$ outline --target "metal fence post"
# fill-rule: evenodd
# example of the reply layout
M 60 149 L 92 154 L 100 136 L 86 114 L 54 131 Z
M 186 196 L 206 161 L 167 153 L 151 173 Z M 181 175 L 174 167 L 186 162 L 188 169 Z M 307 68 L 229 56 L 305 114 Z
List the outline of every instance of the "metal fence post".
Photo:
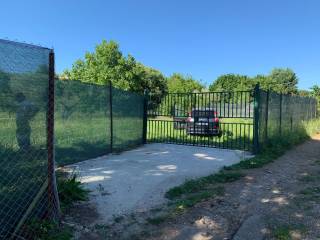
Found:
M 48 76 L 49 74 L 48 85 L 48 98 L 47 121 L 47 145 L 48 167 L 48 215 L 52 218 L 59 218 L 60 214 L 60 208 L 59 199 L 57 191 L 55 172 L 55 160 L 54 137 L 54 113 L 55 91 L 55 69 L 54 62 L 55 64 L 54 56 L 54 52 L 52 49 L 49 54 L 49 71 Z
M 254 124 L 253 141 L 254 145 L 253 147 L 253 151 L 255 154 L 259 153 L 260 149 L 259 144 L 259 119 L 260 101 L 260 89 L 259 84 L 256 84 L 255 88 L 254 89 Z
M 281 137 L 282 134 L 282 98 L 283 96 L 281 92 L 280 97 L 280 105 L 279 110 L 280 108 L 279 123 L 279 133 Z
M 265 137 L 264 141 L 267 142 L 268 140 L 268 121 L 269 105 L 269 101 L 270 89 L 268 89 L 266 97 L 266 105 L 265 120 Z
M 112 87 L 112 83 L 113 82 L 109 81 L 109 99 L 110 115 L 110 153 L 114 152 L 113 151 L 113 107 L 112 100 L 113 94 Z
M 145 144 L 147 143 L 147 127 L 148 129 L 147 125 L 148 123 L 147 119 L 148 113 L 147 115 L 148 109 L 148 90 L 146 90 L 144 91 L 143 108 L 143 132 L 142 143 Z

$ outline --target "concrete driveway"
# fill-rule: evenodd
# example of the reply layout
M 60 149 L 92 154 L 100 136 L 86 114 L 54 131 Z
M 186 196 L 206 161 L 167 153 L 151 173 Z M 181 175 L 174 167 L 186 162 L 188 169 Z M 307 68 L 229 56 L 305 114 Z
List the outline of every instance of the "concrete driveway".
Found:
M 103 221 L 107 221 L 116 216 L 124 214 L 129 214 L 136 211 L 144 211 L 165 202 L 164 193 L 169 189 L 182 183 L 187 179 L 208 175 L 218 171 L 221 167 L 231 165 L 236 163 L 243 159 L 251 156 L 249 153 L 241 151 L 178 145 L 162 144 L 148 144 L 134 150 L 127 151 L 117 155 L 109 155 L 67 166 L 78 173 L 81 181 L 87 189 L 91 190 L 90 197 L 90 202 L 95 206 Z

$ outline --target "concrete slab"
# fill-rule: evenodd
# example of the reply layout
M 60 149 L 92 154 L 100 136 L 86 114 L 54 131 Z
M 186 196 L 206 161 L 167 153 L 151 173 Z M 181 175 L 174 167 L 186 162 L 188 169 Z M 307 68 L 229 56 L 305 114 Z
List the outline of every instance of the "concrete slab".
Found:
M 157 205 L 165 202 L 164 193 L 169 189 L 182 183 L 187 179 L 208 175 L 218 171 L 221 167 L 234 164 L 245 158 L 252 157 L 249 153 L 241 151 L 179 145 L 161 144 L 147 144 L 137 149 L 124 152 L 118 155 L 109 155 L 98 158 L 85 161 L 67 166 L 78 173 L 81 182 L 91 191 L 90 196 L 90 202 L 96 206 L 99 213 L 104 221 L 108 221 L 115 216 L 125 214 L 129 214 L 136 211 L 145 211 Z

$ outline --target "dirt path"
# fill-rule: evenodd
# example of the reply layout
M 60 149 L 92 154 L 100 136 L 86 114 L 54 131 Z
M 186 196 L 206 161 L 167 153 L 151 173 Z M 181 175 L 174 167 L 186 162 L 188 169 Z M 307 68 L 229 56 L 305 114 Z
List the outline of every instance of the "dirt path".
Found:
M 238 181 L 225 185 L 226 192 L 225 196 L 198 204 L 190 210 L 173 220 L 166 221 L 157 225 L 147 224 L 145 220 L 149 213 L 142 213 L 122 219 L 117 219 L 113 225 L 96 225 L 85 232 L 79 239 L 126 239 L 179 240 L 238 239 L 320 239 L 320 134 L 312 139 L 289 151 L 274 162 L 263 168 L 245 171 L 246 177 Z

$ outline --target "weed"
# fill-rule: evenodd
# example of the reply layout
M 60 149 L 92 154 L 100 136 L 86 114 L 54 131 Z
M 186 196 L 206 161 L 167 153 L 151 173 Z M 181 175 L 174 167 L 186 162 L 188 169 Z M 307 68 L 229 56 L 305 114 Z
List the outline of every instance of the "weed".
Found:
M 72 237 L 71 229 L 67 228 L 62 228 L 56 223 L 51 221 L 45 220 L 32 220 L 26 224 L 25 228 L 24 226 L 25 231 L 30 232 L 32 232 L 33 239 L 38 240 L 57 240 L 55 239 L 64 240 L 70 240 Z
M 147 222 L 153 225 L 158 225 L 164 222 L 172 216 L 169 214 L 163 214 L 165 215 L 161 215 L 153 218 L 147 218 Z
M 297 234 L 300 235 L 304 234 L 307 230 L 306 226 L 301 224 L 296 224 L 298 225 L 283 225 L 277 226 L 273 228 L 272 233 L 273 237 L 278 240 L 288 240 L 292 239 L 293 235 Z
M 114 218 L 114 222 L 119 223 L 123 220 L 124 220 L 124 217 L 122 216 L 118 216 Z
M 85 201 L 88 199 L 88 195 L 89 191 L 84 189 L 81 183 L 77 179 L 77 177 L 74 173 L 71 177 L 67 178 L 62 176 L 58 177 L 58 190 L 60 201 L 62 211 L 66 209 L 71 206 L 74 202 L 79 201 Z

